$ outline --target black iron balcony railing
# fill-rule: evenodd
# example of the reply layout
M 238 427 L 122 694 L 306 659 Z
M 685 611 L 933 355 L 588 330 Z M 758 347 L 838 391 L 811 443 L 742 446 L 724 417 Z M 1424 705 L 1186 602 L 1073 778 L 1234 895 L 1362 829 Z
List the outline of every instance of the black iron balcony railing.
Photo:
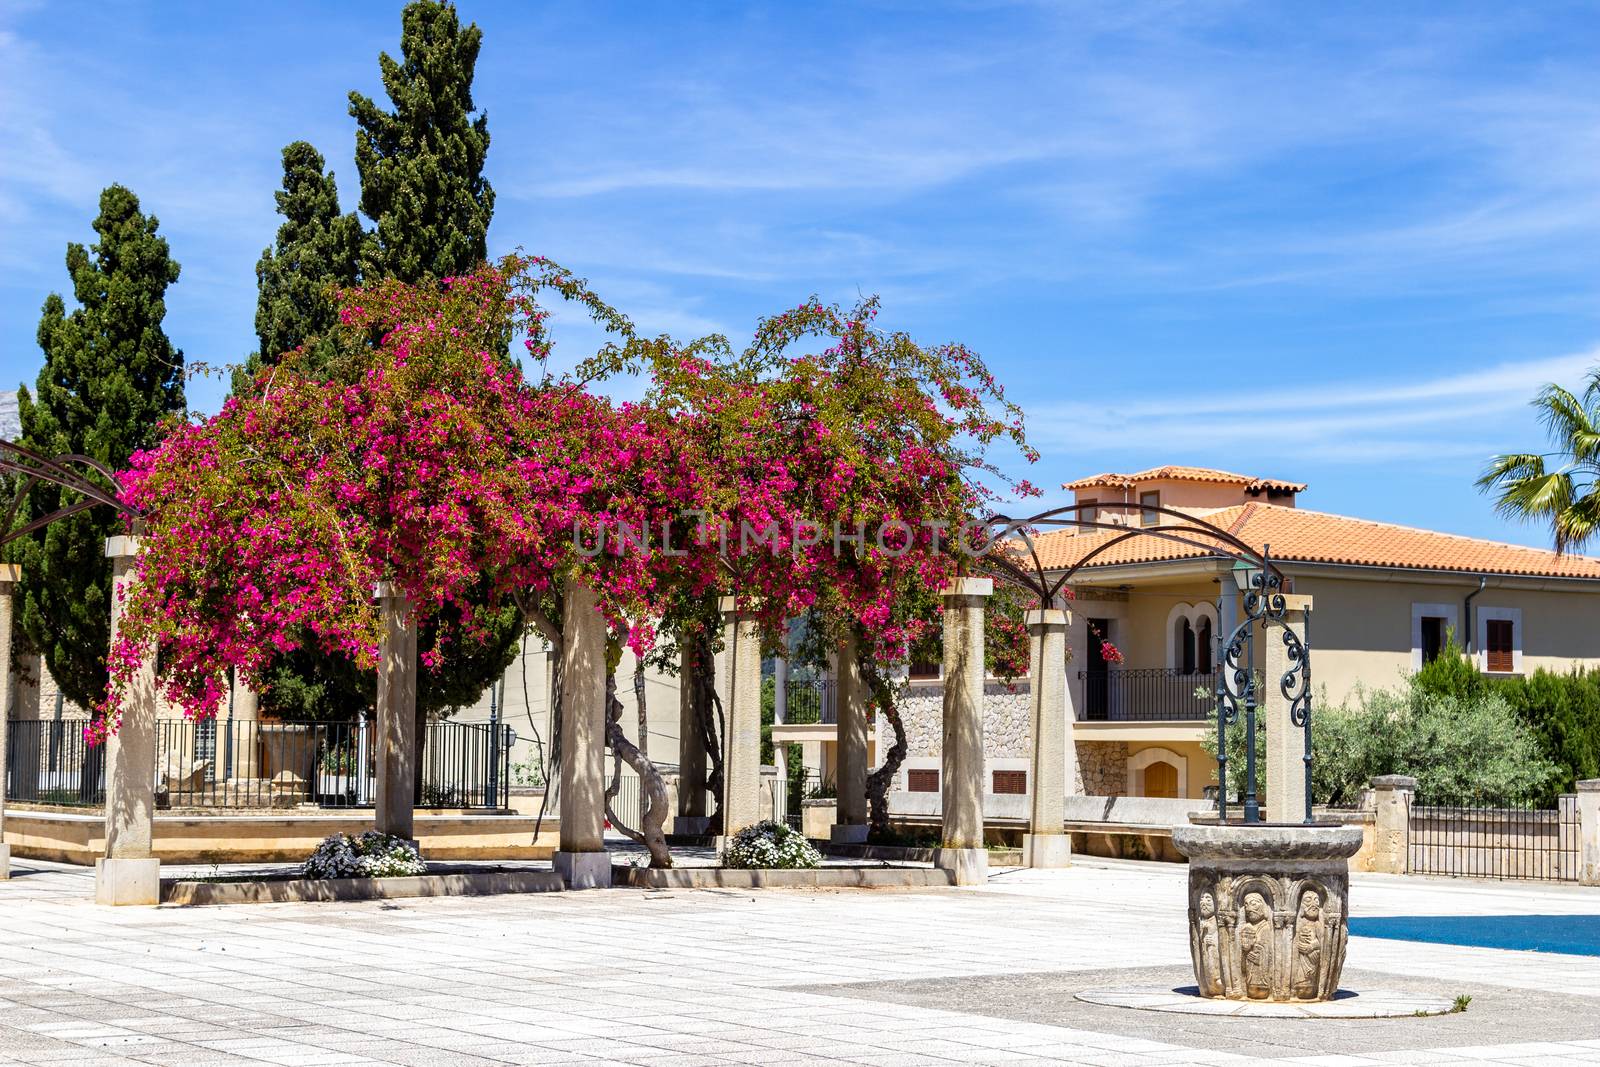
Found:
M 787 725 L 824 724 L 837 724 L 835 685 L 831 679 L 801 680 L 791 678 L 786 685 L 786 696 L 787 714 L 783 722 Z
M 1080 670 L 1077 675 L 1083 695 L 1083 705 L 1078 718 L 1085 721 L 1189 721 L 1206 719 L 1213 705 L 1217 676 L 1214 672 L 1187 672 L 1166 668 Z

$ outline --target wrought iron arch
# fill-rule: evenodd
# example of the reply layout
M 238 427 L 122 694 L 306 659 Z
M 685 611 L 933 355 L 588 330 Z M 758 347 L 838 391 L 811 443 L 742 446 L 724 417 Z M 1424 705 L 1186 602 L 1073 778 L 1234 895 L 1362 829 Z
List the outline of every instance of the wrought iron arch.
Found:
M 1283 571 L 1272 561 L 1269 545 L 1258 550 L 1235 534 L 1196 515 L 1163 506 L 1129 502 L 1066 505 L 1022 519 L 996 513 L 983 523 L 984 542 L 963 542 L 962 549 L 976 555 L 979 568 L 1036 596 L 1043 607 L 1058 605 L 1073 576 L 1120 545 L 1139 537 L 1152 537 L 1201 551 L 1205 555 L 1244 564 L 1250 573 L 1250 588 L 1244 590 L 1242 617 L 1226 635 L 1218 628 L 1215 639 L 1219 817 L 1227 820 L 1227 728 L 1243 719 L 1246 733 L 1246 768 L 1242 803 L 1245 822 L 1260 822 L 1255 751 L 1259 689 L 1253 666 L 1256 630 L 1278 623 L 1289 666 L 1277 683 L 1289 707 L 1290 725 L 1302 731 L 1306 801 L 1303 821 L 1312 822 L 1312 703 L 1310 679 L 1309 611 L 1305 639 L 1285 622 L 1288 610 Z M 1065 528 L 1114 533 L 1066 567 L 1048 568 L 1040 557 L 1034 535 Z M 1138 525 L 1100 520 L 1106 510 L 1139 515 Z M 1093 510 L 1095 518 L 1082 518 L 1084 510 Z
M 0 473 L 20 479 L 6 511 L 4 525 L 0 527 L 0 548 L 62 519 L 98 506 L 111 507 L 131 521 L 139 519 L 139 512 L 118 498 L 114 473 L 108 465 L 91 457 L 75 454 L 48 457 L 13 442 L 0 441 Z M 17 514 L 33 488 L 41 482 L 56 485 L 81 497 L 19 527 L 15 527 Z M 104 480 L 104 485 L 96 479 L 95 474 Z

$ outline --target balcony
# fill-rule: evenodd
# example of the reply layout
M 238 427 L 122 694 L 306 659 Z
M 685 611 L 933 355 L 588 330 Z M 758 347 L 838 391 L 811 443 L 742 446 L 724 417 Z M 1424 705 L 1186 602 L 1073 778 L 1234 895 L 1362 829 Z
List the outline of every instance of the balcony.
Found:
M 784 718 L 783 725 L 837 724 L 835 693 L 835 684 L 832 679 L 814 680 L 802 680 L 790 679 L 786 688 L 787 713 Z
M 1077 676 L 1083 700 L 1078 717 L 1081 722 L 1189 722 L 1206 720 L 1213 706 L 1217 675 L 1213 672 L 1188 672 L 1167 668 L 1109 669 L 1077 671 Z

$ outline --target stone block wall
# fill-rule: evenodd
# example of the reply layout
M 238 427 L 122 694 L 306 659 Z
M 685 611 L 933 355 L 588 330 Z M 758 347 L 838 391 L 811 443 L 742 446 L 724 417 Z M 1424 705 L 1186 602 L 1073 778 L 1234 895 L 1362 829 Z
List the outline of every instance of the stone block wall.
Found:
M 1031 757 L 1031 712 L 1027 680 L 1020 680 L 1010 686 L 1002 682 L 990 682 L 985 686 L 983 727 L 984 753 L 987 759 L 1026 759 Z M 942 738 L 943 688 L 937 684 L 916 684 L 906 687 L 897 704 L 906 730 L 909 757 L 935 758 L 940 755 Z
M 1125 742 L 1078 742 L 1076 744 L 1076 771 L 1074 791 L 1079 794 L 1094 796 L 1121 796 L 1126 794 L 1128 746 Z
M 1023 679 L 1013 689 L 994 681 L 985 686 L 984 723 L 984 751 L 986 760 L 1031 759 L 1031 713 L 1027 682 Z M 1129 747 L 1125 742 L 1076 742 L 1074 793 L 1096 796 L 1122 796 L 1126 794 Z M 938 759 L 942 741 L 942 689 L 938 684 L 909 685 L 900 696 L 899 708 L 907 733 L 908 759 Z

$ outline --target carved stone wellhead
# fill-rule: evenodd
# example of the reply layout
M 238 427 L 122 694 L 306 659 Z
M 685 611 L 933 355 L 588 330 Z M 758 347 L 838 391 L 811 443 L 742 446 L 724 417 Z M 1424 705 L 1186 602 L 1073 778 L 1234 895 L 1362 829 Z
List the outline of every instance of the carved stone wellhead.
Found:
M 1331 1000 L 1337 992 L 1347 941 L 1348 859 L 1362 847 L 1362 828 L 1337 825 L 1257 825 L 1202 824 L 1174 827 L 1173 844 L 1189 859 L 1189 920 L 1192 957 L 1199 994 L 1207 998 L 1287 1002 Z

